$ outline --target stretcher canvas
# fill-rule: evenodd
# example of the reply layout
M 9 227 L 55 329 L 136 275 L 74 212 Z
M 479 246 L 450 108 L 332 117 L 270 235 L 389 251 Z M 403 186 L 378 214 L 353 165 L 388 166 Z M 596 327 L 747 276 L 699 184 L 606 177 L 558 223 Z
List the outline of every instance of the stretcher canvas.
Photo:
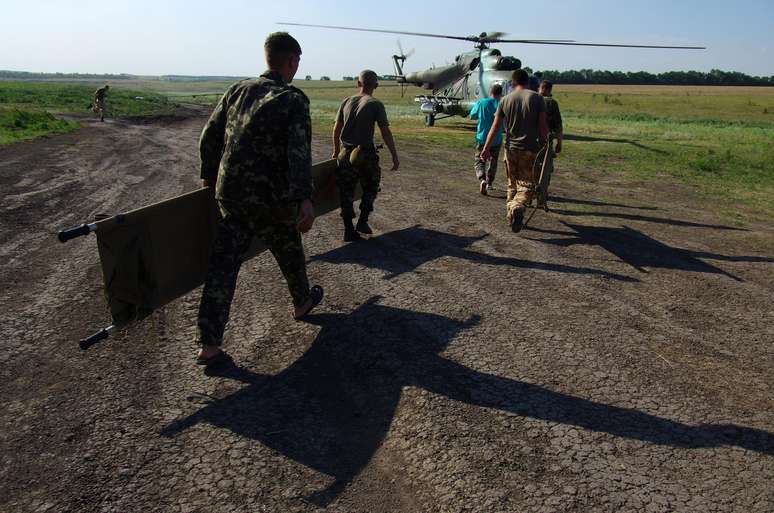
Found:
M 218 215 L 216 204 L 208 188 L 198 190 L 98 222 L 96 232 L 108 307 L 115 326 L 119 328 L 147 316 L 157 309 L 203 284 L 206 273 Z M 336 160 L 329 160 L 314 165 L 312 171 L 315 187 L 313 200 L 317 217 L 339 209 L 339 196 L 335 181 Z M 244 260 L 250 259 L 267 249 L 260 240 L 255 240 Z M 356 199 L 360 198 L 362 193 L 358 185 Z

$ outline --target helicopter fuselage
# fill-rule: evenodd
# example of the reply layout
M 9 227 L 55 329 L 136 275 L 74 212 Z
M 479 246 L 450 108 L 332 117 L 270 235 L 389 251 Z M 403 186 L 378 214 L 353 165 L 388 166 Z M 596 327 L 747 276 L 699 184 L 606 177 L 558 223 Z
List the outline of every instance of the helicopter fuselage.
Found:
M 481 98 L 488 98 L 491 87 L 495 84 L 503 85 L 503 94 L 510 92 L 512 71 L 521 67 L 521 62 L 517 58 L 504 56 L 497 49 L 482 48 L 456 56 L 454 64 L 432 68 L 419 72 L 398 76 L 398 82 L 404 84 L 413 84 L 432 91 L 431 94 L 415 96 L 415 101 L 420 104 L 420 109 L 426 117 L 426 124 L 432 126 L 437 115 L 441 114 L 445 117 L 456 116 L 467 117 L 474 104 Z

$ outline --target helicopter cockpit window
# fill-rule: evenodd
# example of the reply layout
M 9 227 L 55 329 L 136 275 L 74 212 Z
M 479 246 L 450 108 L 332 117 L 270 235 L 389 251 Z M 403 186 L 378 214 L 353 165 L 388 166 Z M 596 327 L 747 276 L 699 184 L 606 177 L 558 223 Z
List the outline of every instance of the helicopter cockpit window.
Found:
M 516 70 L 521 68 L 521 61 L 514 57 L 509 56 L 505 56 L 498 59 L 495 65 L 495 69 L 505 71 L 509 71 Z
M 480 60 L 479 58 L 474 58 L 471 62 L 469 68 L 470 71 L 474 70 L 479 64 Z

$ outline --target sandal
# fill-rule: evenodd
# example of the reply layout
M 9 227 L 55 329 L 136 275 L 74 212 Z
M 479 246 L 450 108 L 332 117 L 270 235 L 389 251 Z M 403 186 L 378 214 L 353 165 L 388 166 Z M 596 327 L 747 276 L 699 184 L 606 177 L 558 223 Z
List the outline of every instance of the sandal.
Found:
M 294 319 L 298 321 L 303 319 L 307 315 L 322 301 L 324 295 L 324 291 L 322 287 L 318 285 L 314 285 L 310 290 L 309 300 L 311 298 L 311 303 L 309 307 L 300 315 L 294 317 Z

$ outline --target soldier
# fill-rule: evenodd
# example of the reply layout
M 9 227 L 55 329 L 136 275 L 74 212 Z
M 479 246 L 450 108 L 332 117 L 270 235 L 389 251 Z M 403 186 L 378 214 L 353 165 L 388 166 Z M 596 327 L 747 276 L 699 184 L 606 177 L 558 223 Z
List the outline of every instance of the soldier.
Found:
M 497 164 L 502 138 L 502 131 L 499 131 L 492 143 L 490 150 L 491 155 L 489 159 L 485 160 L 481 158 L 481 152 L 494 119 L 502 93 L 502 84 L 494 84 L 490 89 L 490 97 L 479 99 L 470 112 L 470 119 L 478 119 L 476 138 L 476 151 L 474 167 L 479 184 L 479 191 L 482 195 L 486 195 L 488 190 L 492 189 L 497 169 Z
M 299 321 L 322 300 L 323 290 L 320 286 L 309 287 L 300 232 L 309 232 L 315 219 L 311 199 L 313 188 L 311 173 L 311 124 L 308 98 L 298 89 L 289 85 L 298 69 L 301 52 L 299 43 L 286 32 L 269 34 L 264 46 L 268 70 L 259 77 L 238 82 L 231 86 L 220 100 L 204 129 L 200 138 L 201 176 L 204 188 L 215 186 L 215 196 L 221 214 L 199 309 L 197 342 L 202 345 L 197 357 L 197 364 L 208 365 L 224 360 L 226 354 L 220 349 L 241 263 L 240 256 L 246 252 L 255 236 L 265 241 L 284 275 L 294 306 L 294 318 Z
M 507 219 L 513 232 L 517 232 L 521 230 L 525 210 L 532 200 L 535 188 L 534 165 L 541 143 L 547 140 L 548 134 L 545 103 L 538 93 L 528 89 L 529 75 L 522 68 L 513 72 L 512 79 L 513 91 L 501 100 L 481 156 L 486 159 L 491 155 L 490 147 L 504 122 L 506 133 L 506 170 L 508 178 L 507 205 Z
M 362 239 L 359 233 L 370 234 L 374 233 L 368 223 L 379 188 L 381 174 L 378 155 L 373 141 L 374 125 L 378 124 L 383 139 L 391 154 L 392 160 L 392 171 L 398 171 L 399 160 L 383 103 L 373 97 L 373 92 L 378 86 L 378 78 L 375 72 L 366 69 L 360 73 L 357 83 L 360 93 L 343 100 L 338 112 L 333 131 L 334 158 L 338 160 L 339 167 L 336 174 L 341 202 L 341 214 L 344 225 L 344 241 L 350 242 Z M 356 228 L 351 220 L 355 217 L 353 205 L 354 191 L 359 179 L 363 192 L 360 208 L 360 215 Z
M 533 91 L 538 92 L 540 84 L 542 83 L 542 72 L 537 71 L 529 79 L 529 83 L 528 88 Z
M 100 88 L 95 91 L 94 96 L 92 107 L 93 112 L 100 115 L 100 121 L 104 123 L 104 118 L 106 110 L 106 100 L 109 89 L 109 85 L 104 85 L 106 86 Z
M 551 81 L 545 80 L 540 84 L 539 92 L 545 101 L 547 120 L 551 144 L 556 140 L 556 146 L 550 149 L 555 155 L 560 154 L 562 150 L 563 132 L 563 126 L 562 119 L 558 103 L 552 96 L 552 91 L 553 85 Z M 549 175 L 545 185 L 547 190 L 550 185 L 550 180 L 554 170 L 552 159 L 550 168 L 545 171 Z M 539 204 L 538 207 L 546 207 L 546 205 Z

